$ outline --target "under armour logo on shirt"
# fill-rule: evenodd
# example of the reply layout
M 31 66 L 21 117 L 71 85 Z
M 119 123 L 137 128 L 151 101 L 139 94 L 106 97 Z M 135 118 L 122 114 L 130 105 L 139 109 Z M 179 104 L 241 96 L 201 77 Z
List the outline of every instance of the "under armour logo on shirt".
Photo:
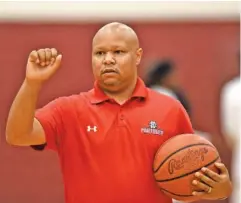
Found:
M 92 126 L 87 126 L 87 130 L 88 132 L 92 131 L 97 132 L 97 126 L 90 127 Z

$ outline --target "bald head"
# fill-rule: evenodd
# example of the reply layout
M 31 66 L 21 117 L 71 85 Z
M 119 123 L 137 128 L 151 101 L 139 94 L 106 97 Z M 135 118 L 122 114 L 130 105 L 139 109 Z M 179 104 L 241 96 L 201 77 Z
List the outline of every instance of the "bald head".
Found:
M 134 30 L 130 27 L 122 23 L 114 22 L 111 23 L 107 24 L 100 28 L 95 35 L 93 39 L 92 45 L 94 45 L 96 41 L 100 39 L 102 36 L 113 35 L 120 35 L 124 38 L 122 39 L 127 41 L 127 43 L 131 43 L 132 44 L 129 44 L 135 48 L 139 48 L 139 41 L 137 35 Z
M 142 55 L 142 50 L 139 46 L 138 38 L 134 30 L 125 24 L 114 22 L 106 25 L 99 29 L 93 39 L 92 46 L 92 67 L 95 78 L 102 89 L 106 92 L 113 94 L 129 89 L 130 86 L 134 87 L 136 83 L 138 73 L 137 72 L 139 63 L 140 63 Z

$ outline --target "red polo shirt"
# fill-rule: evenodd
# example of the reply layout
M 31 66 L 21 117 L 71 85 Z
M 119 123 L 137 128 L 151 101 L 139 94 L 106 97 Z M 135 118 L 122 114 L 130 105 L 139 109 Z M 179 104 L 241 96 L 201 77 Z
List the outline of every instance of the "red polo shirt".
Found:
M 53 101 L 41 109 L 37 111 L 36 117 L 42 125 L 45 131 L 47 144 L 47 148 L 57 151 L 60 158 L 61 166 L 65 187 L 65 191 L 66 203 L 171 203 L 171 199 L 164 195 L 158 188 L 154 180 L 152 168 L 154 155 L 161 144 L 169 138 L 178 134 L 187 133 L 193 133 L 193 131 L 187 114 L 179 102 L 169 97 L 146 88 L 142 80 L 138 79 L 136 87 L 132 96 L 125 104 L 121 105 L 110 99 L 95 85 L 94 89 L 84 93 L 67 97 L 62 97 Z

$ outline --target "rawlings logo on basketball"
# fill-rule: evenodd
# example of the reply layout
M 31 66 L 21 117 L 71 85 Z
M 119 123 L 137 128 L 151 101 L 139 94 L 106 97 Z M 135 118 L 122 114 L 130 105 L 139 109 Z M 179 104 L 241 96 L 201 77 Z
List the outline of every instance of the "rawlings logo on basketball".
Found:
M 185 165 L 187 163 L 191 162 L 195 164 L 195 165 L 203 161 L 204 161 L 204 155 L 208 153 L 208 149 L 205 147 L 195 150 L 189 149 L 187 153 L 180 159 L 171 159 L 168 164 L 168 170 L 169 174 L 173 174 L 174 172 L 174 171 L 182 169 Z

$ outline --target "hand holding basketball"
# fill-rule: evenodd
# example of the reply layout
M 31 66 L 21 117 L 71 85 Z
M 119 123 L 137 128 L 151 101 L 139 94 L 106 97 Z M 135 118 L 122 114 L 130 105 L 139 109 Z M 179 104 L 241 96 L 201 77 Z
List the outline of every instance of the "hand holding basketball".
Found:
M 227 168 L 221 162 L 218 151 L 212 143 L 206 139 L 198 135 L 192 134 L 181 134 L 183 135 L 178 135 L 168 140 L 160 146 L 155 156 L 153 166 L 154 176 L 158 185 L 162 192 L 174 199 L 184 201 L 195 201 L 203 199 L 207 199 L 212 200 L 224 198 L 229 196 L 232 190 L 231 183 Z
M 32 83 L 37 84 L 41 84 L 45 81 L 49 79 L 57 70 L 60 66 L 62 58 L 62 55 L 58 54 L 57 50 L 55 48 L 49 49 L 51 48 L 44 48 L 46 49 L 41 49 L 32 51 L 29 56 L 27 64 L 26 75 L 26 80 L 31 82 Z
M 203 168 L 201 173 L 198 172 L 195 174 L 196 180 L 193 180 L 193 185 L 195 185 L 197 189 L 202 191 L 201 192 L 197 191 L 194 191 L 193 194 L 194 196 L 198 196 L 203 199 L 213 200 L 218 199 L 224 198 L 229 196 L 231 192 L 230 189 L 231 188 L 230 184 L 231 184 L 228 171 L 224 164 L 220 163 L 215 163 L 215 166 L 219 169 L 220 173 L 221 174 L 216 173 L 211 170 L 207 168 Z

